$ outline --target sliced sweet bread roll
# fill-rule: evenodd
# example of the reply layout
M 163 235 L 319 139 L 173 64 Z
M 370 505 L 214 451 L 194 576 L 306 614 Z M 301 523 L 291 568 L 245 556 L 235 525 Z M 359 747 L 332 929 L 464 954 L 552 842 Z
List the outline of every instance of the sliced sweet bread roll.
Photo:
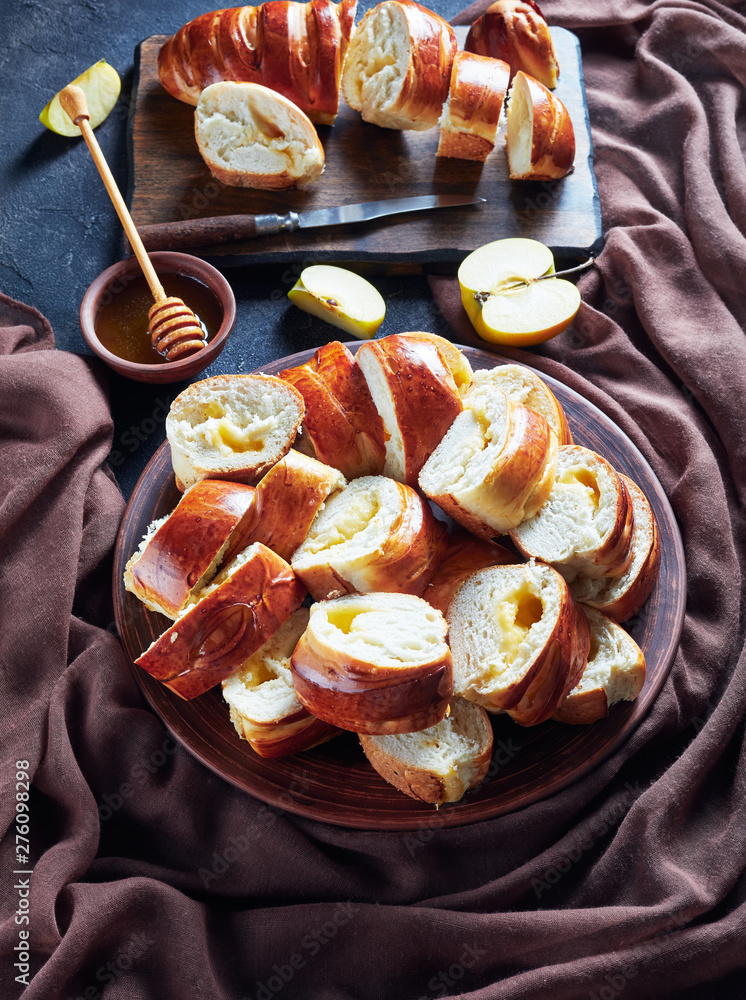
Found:
M 376 736 L 361 734 L 359 738 L 365 755 L 373 767 L 385 780 L 410 797 L 422 802 L 437 805 L 459 801 L 468 790 L 479 785 L 487 774 L 492 755 L 493 733 L 489 717 L 483 708 L 462 698 L 453 698 L 448 716 L 433 726 L 419 732 Z
M 325 154 L 315 129 L 308 117 L 288 98 L 258 83 L 222 81 L 208 86 L 200 95 L 195 114 L 195 136 L 200 154 L 214 177 L 225 185 L 267 190 L 281 190 L 309 184 L 318 178 L 324 170 Z
M 385 0 L 366 12 L 356 29 L 347 52 L 342 73 L 342 92 L 347 105 L 361 113 L 364 120 L 383 127 L 398 129 L 427 130 L 436 125 L 447 97 L 453 59 L 458 48 L 454 30 L 441 17 L 412 0 Z
M 320 347 L 308 363 L 281 372 L 279 377 L 294 386 L 301 394 L 305 403 L 305 414 L 303 422 L 303 437 L 308 439 L 315 458 L 339 470 L 349 479 L 367 475 L 379 475 L 384 471 L 385 453 L 383 426 L 361 370 L 353 354 L 340 342 L 334 341 Z
M 228 677 L 254 652 L 259 648 L 302 603 L 307 591 L 283 559 L 258 542 L 246 549 L 216 576 L 214 582 L 200 592 L 195 603 L 188 604 L 177 620 L 136 659 L 137 664 L 185 700 L 199 696 Z
M 292 556 L 292 567 L 317 601 L 347 593 L 366 593 L 381 591 L 422 595 L 443 556 L 447 542 L 447 528 L 435 518 L 427 503 L 412 488 L 384 477 L 360 477 L 332 496 L 314 520 L 305 539 Z
M 579 575 L 570 584 L 575 599 L 584 604 L 600 610 L 618 623 L 626 622 L 637 613 L 647 600 L 651 593 L 659 574 L 661 556 L 660 543 L 656 520 L 649 503 L 639 486 L 626 476 L 620 474 L 632 503 L 634 526 L 631 546 L 632 559 L 628 568 L 621 576 L 596 578 Z
M 166 421 L 166 432 L 170 447 L 177 487 L 182 491 L 202 479 L 223 479 L 254 484 L 289 451 L 304 415 L 303 396 L 291 386 L 275 376 L 256 374 L 252 375 L 219 375 L 194 383 L 178 395 L 171 405 Z
M 590 648 L 587 664 L 578 682 L 561 701 L 552 717 L 557 721 L 574 724 L 589 724 L 606 716 L 610 706 L 620 701 L 634 701 L 642 690 L 646 674 L 645 658 L 638 645 L 626 631 L 608 617 L 592 608 L 584 608 L 590 627 Z
M 565 413 L 559 401 L 541 377 L 527 367 L 517 364 L 504 364 L 490 369 L 475 371 L 473 379 L 476 386 L 488 383 L 496 384 L 513 402 L 521 403 L 543 416 L 555 432 L 559 445 L 573 444 L 573 437 Z
M 572 170 L 575 156 L 575 138 L 572 120 L 564 104 L 541 83 L 520 71 L 514 77 L 507 99 L 506 149 L 511 180 L 549 181 L 563 177 Z
M 538 510 L 548 495 L 553 481 L 558 447 L 556 436 L 542 416 L 524 405 L 511 402 L 495 384 L 474 382 L 464 398 L 465 409 L 455 420 L 446 435 L 421 470 L 419 484 L 424 493 L 460 524 L 479 537 L 487 539 L 506 533 Z
M 514 528 L 510 534 L 517 548 L 528 558 L 540 559 L 557 567 L 569 581 L 580 573 L 588 577 L 621 576 L 631 565 L 634 512 L 623 480 L 606 460 L 592 450 L 573 445 L 559 448 L 555 479 L 547 500 L 534 516 Z
M 293 681 L 298 698 L 311 714 L 331 724 L 353 732 L 373 734 L 412 732 L 427 728 L 443 718 L 452 695 L 452 659 L 446 640 L 447 627 L 442 615 L 423 600 L 408 594 L 375 593 L 347 596 L 313 605 L 308 625 L 292 656 Z
M 420 470 L 463 408 L 461 392 L 471 380 L 471 368 L 462 353 L 445 339 L 426 333 L 416 332 L 398 334 L 363 343 L 357 353 L 357 359 L 383 424 L 386 453 L 384 475 L 415 487 Z
M 228 678 L 222 682 L 223 696 L 230 709 L 230 717 L 239 735 L 248 741 L 254 751 L 264 758 L 284 757 L 314 747 L 338 734 L 338 729 L 310 715 L 297 699 L 291 676 L 291 656 L 308 623 L 309 613 L 306 608 L 300 608 L 278 628 L 279 629 Z
M 494 148 L 502 113 L 504 99 L 508 88 L 510 76 L 509 66 L 503 61 L 467 52 L 458 52 L 454 59 L 448 98 L 440 122 L 440 133 L 437 156 L 458 158 L 484 162 Z
M 471 574 L 488 566 L 511 564 L 518 561 L 516 556 L 501 545 L 485 540 L 479 539 L 462 529 L 455 529 L 449 537 L 447 551 L 422 597 L 446 616 L 450 603 L 456 591 Z
M 226 562 L 249 544 L 260 542 L 288 561 L 304 539 L 317 513 L 322 509 L 327 498 L 345 486 L 347 482 L 341 472 L 292 449 L 269 470 L 256 486 L 252 503 L 236 527 L 225 555 Z
M 124 575 L 125 589 L 133 594 L 151 610 L 175 619 L 193 595 L 211 581 L 224 557 L 241 519 L 252 503 L 254 490 L 249 485 L 204 479 L 188 490 L 171 513 L 151 524 L 137 550 L 127 562 Z
M 508 62 L 512 77 L 519 69 L 532 76 L 551 89 L 557 86 L 559 75 L 559 67 L 549 27 L 538 5 L 531 0 L 497 0 L 471 26 L 465 44 L 465 50 Z
M 456 593 L 447 611 L 454 668 L 454 692 L 494 712 L 507 711 L 520 725 L 535 725 L 551 717 L 561 700 L 575 685 L 586 663 L 590 641 L 587 619 L 573 599 L 564 578 L 549 565 L 532 562 L 526 564 L 490 567 L 471 575 Z

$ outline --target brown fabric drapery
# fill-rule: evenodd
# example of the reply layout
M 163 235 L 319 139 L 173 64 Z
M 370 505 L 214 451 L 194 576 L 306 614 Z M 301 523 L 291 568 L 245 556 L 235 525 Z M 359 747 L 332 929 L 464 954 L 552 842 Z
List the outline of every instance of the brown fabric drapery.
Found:
M 573 329 L 521 358 L 568 383 L 609 414 L 644 452 L 670 498 L 684 538 L 688 571 L 688 605 L 681 647 L 659 699 L 629 741 L 584 779 L 552 798 L 508 817 L 421 837 L 345 830 L 273 812 L 208 772 L 170 739 L 157 718 L 145 707 L 111 629 L 108 571 L 123 500 L 104 466 L 112 429 L 106 396 L 93 369 L 81 358 L 53 350 L 52 332 L 42 316 L 5 298 L 0 299 L 0 682 L 2 686 L 2 944 L 7 966 L 3 996 L 22 993 L 19 930 L 30 927 L 28 1000 L 80 997 L 349 998 L 472 996 L 486 998 L 742 997 L 746 922 L 746 803 L 743 718 L 746 700 L 743 624 L 743 504 L 746 487 L 746 294 L 746 8 L 685 0 L 591 4 L 559 0 L 543 4 L 549 21 L 578 31 L 581 39 L 606 242 L 596 270 L 579 279 L 585 301 Z M 29 897 L 14 839 L 17 760 L 32 775 Z M 433 279 L 433 292 L 459 342 L 473 342 L 452 279 Z M 245 829 L 267 827 L 247 848 Z M 31 923 L 19 922 L 28 899 Z M 460 17 L 471 21 L 486 3 Z

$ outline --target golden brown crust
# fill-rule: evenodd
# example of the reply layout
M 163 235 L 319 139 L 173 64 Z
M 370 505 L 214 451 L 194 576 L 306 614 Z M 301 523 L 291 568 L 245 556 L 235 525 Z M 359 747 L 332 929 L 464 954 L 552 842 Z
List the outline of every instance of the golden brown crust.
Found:
M 419 333 L 412 334 L 403 333 L 364 343 L 358 351 L 358 361 L 364 364 L 367 356 L 377 360 L 381 378 L 385 381 L 391 397 L 396 425 L 403 447 L 404 483 L 417 488 L 419 472 L 463 408 L 462 400 L 447 360 L 442 350 L 434 340 Z M 364 366 L 369 386 L 372 382 Z
M 358 733 L 379 734 L 413 732 L 428 728 L 443 719 L 453 690 L 452 660 L 449 649 L 434 661 L 406 666 L 390 667 L 344 655 L 338 650 L 318 643 L 308 630 L 301 638 L 292 656 L 293 682 L 298 699 L 312 715 L 342 729 Z
M 492 756 L 493 744 L 492 727 L 486 712 L 479 706 L 468 704 L 467 710 L 471 719 L 471 725 L 476 728 L 474 720 L 477 714 L 481 717 L 478 729 L 479 745 L 477 751 L 465 767 L 445 777 L 428 768 L 426 763 L 419 765 L 404 762 L 393 747 L 384 747 L 376 737 L 359 733 L 360 742 L 366 757 L 375 770 L 389 783 L 408 796 L 426 804 L 438 805 L 459 800 L 467 790 L 477 787 L 487 775 Z M 463 702 L 463 699 L 457 699 L 456 703 Z M 455 708 L 452 702 L 451 711 Z
M 586 669 L 591 670 L 595 657 L 600 654 L 603 660 L 609 654 L 599 653 L 599 637 L 606 633 L 612 636 L 617 649 L 622 652 L 622 658 L 616 658 L 610 663 L 607 658 L 608 670 L 607 687 L 598 676 L 596 687 L 590 687 L 591 680 L 586 681 L 583 689 L 583 671 L 561 701 L 552 717 L 555 721 L 577 725 L 587 725 L 607 716 L 611 704 L 619 700 L 633 701 L 642 690 L 646 675 L 646 664 L 643 652 L 629 634 L 608 616 L 592 608 L 584 609 L 591 631 L 591 652 Z M 615 701 L 609 702 L 610 695 Z
M 586 456 L 591 456 L 594 463 L 605 468 L 608 475 L 617 485 L 614 504 L 613 526 L 598 547 L 591 553 L 583 554 L 584 572 L 594 571 L 596 576 L 621 576 L 629 567 L 633 558 L 634 510 L 624 480 L 602 456 L 592 450 L 573 445 L 563 447 L 560 451 L 564 453 L 577 454 L 580 462 L 584 461 Z M 511 538 L 517 549 L 524 557 L 540 559 L 547 554 L 530 548 L 526 540 L 522 540 L 521 525 L 510 533 Z
M 342 91 L 349 106 L 361 112 L 363 119 L 384 127 L 426 130 L 436 125 L 447 97 L 453 59 L 458 47 L 453 29 L 443 18 L 412 0 L 385 0 L 367 12 L 357 29 L 351 45 L 342 78 Z M 374 18 L 383 7 L 398 9 L 406 22 L 408 34 L 409 60 L 396 99 L 376 108 L 357 96 L 359 78 L 369 64 L 368 53 L 362 47 L 367 28 L 366 19 Z
M 429 506 L 415 490 L 400 483 L 393 483 L 399 495 L 400 512 L 389 534 L 371 554 L 365 569 L 366 592 L 400 593 L 421 596 L 442 559 L 447 545 L 447 529 L 444 523 L 435 518 Z M 319 601 L 346 594 L 358 593 L 360 588 L 344 576 L 344 571 L 325 561 L 322 552 L 312 566 L 296 570 L 315 600 Z
M 304 539 L 317 513 L 330 494 L 346 485 L 344 478 L 337 470 L 291 449 L 288 454 L 271 468 L 257 485 L 252 503 L 236 527 L 224 560 L 226 564 L 238 553 L 253 542 L 260 542 L 288 561 Z
M 185 700 L 196 697 L 230 676 L 251 653 L 257 650 L 300 605 L 307 592 L 288 564 L 265 546 L 258 543 L 243 564 L 224 582 L 190 609 L 153 643 L 135 662 Z
M 217 558 L 222 548 L 251 504 L 254 490 L 250 486 L 213 480 L 204 480 L 198 483 L 183 496 L 174 510 L 149 540 L 141 554 L 135 553 L 128 563 L 125 578 L 131 591 L 146 604 L 155 603 L 170 617 L 175 617 L 188 599 L 193 589 L 203 578 Z
M 522 169 L 516 166 L 511 155 L 511 115 L 520 113 L 518 101 L 508 102 L 507 154 L 511 180 L 552 180 L 562 178 L 572 169 L 575 155 L 575 137 L 571 118 L 564 104 L 541 83 L 519 71 L 516 75 L 511 90 L 511 96 L 516 93 L 516 88 L 523 88 L 533 108 L 532 144 L 529 169 Z
M 633 506 L 636 527 L 641 510 L 648 526 L 649 534 L 647 555 L 639 571 L 622 592 L 612 601 L 597 601 L 589 599 L 587 603 L 620 624 L 632 618 L 642 607 L 649 597 L 659 575 L 661 556 L 660 539 L 656 520 L 648 502 L 641 489 L 630 479 L 619 472 L 630 499 L 634 495 L 638 503 Z M 635 526 L 632 542 L 632 556 L 636 555 L 634 549 L 639 537 Z
M 496 514 L 489 523 L 476 508 L 457 496 L 458 490 L 439 492 L 421 482 L 424 492 L 450 516 L 478 538 L 489 540 L 501 534 L 536 512 L 548 496 L 553 481 L 556 462 L 557 440 L 547 421 L 539 414 L 520 403 L 508 402 L 508 425 L 504 447 L 496 456 L 491 469 L 481 485 L 485 501 Z
M 575 602 L 565 584 L 565 598 L 551 637 L 537 659 L 531 683 L 526 687 L 520 700 L 508 712 L 516 723 L 525 726 L 536 725 L 550 718 L 560 703 L 578 682 L 587 662 L 590 645 L 590 632 L 587 619 L 582 610 Z
M 385 450 L 382 424 L 363 375 L 352 353 L 341 342 L 335 341 L 322 346 L 308 363 L 280 372 L 280 377 L 299 391 L 305 401 L 306 411 L 303 428 L 313 444 L 316 456 L 321 462 L 340 470 L 349 480 L 364 475 L 381 475 L 385 459 Z
M 603 688 L 595 688 L 566 700 L 558 708 L 552 716 L 553 720 L 567 724 L 580 725 L 591 724 L 607 716 L 609 709 L 606 693 Z
M 269 723 L 251 722 L 231 709 L 231 717 L 240 736 L 248 741 L 253 750 L 260 756 L 266 759 L 277 759 L 305 751 L 328 741 L 340 733 L 339 729 L 310 715 L 306 709 L 301 709 L 291 716 Z
M 503 60 L 509 65 L 511 77 L 521 70 L 543 83 L 547 88 L 555 88 L 559 75 L 559 68 L 551 35 L 545 19 L 537 4 L 520 0 L 497 0 L 471 26 L 464 46 L 467 51 Z
M 187 23 L 161 47 L 157 60 L 160 82 L 173 97 L 196 106 L 201 91 L 211 84 L 224 80 L 259 83 L 287 97 L 316 123 L 332 124 L 337 113 L 342 66 L 354 23 L 356 0 L 343 0 L 338 4 L 325 0 L 315 0 L 302 4 L 280 0 L 271 0 L 258 6 L 238 7 L 206 13 Z
M 320 176 L 324 169 L 325 157 L 323 146 L 311 121 L 298 107 L 281 94 L 259 84 L 223 81 L 203 91 L 196 110 L 194 122 L 195 138 L 200 154 L 214 177 L 225 185 L 265 190 L 282 190 L 309 184 Z M 253 150 L 267 150 L 261 159 L 253 154 Z M 275 169 L 267 170 L 268 160 Z
M 510 75 L 509 66 L 503 61 L 467 52 L 458 52 L 454 59 L 451 79 L 447 112 L 442 121 L 437 155 L 484 162 L 489 154 L 493 150 L 504 99 L 508 87 Z
M 515 555 L 502 546 L 492 542 L 476 538 L 465 530 L 457 529 L 450 536 L 444 557 L 422 597 L 446 617 L 448 608 L 455 593 L 464 581 L 473 573 L 490 566 L 514 563 L 518 561 Z

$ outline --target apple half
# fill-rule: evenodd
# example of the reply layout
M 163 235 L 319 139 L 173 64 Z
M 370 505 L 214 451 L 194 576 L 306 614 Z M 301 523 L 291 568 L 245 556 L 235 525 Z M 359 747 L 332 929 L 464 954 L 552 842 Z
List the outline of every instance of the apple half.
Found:
M 384 299 L 372 284 L 356 273 L 336 266 L 320 264 L 310 266 L 304 269 L 294 287 L 288 292 L 288 296 L 297 307 L 345 331 L 358 339 L 371 339 L 383 322 L 386 309 Z
M 486 341 L 514 346 L 528 346 L 546 341 L 561 332 L 571 323 L 579 308 L 581 296 L 573 282 L 547 276 L 554 273 L 554 258 L 549 248 L 537 241 L 523 238 L 509 238 L 488 244 L 476 250 L 463 261 L 458 272 L 462 303 L 478 335 Z
M 89 112 L 91 128 L 95 128 L 102 123 L 114 107 L 120 94 L 121 84 L 118 72 L 102 58 L 71 82 L 84 91 Z M 58 134 L 69 137 L 81 137 L 80 129 L 72 123 L 60 104 L 58 92 L 48 103 L 39 115 L 39 120 L 45 127 Z

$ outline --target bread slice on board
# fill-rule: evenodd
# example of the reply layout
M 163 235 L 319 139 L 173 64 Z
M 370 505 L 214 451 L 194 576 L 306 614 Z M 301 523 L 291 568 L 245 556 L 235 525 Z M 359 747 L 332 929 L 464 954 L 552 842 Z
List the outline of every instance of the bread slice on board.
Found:
M 511 77 L 520 69 L 551 89 L 557 86 L 560 71 L 551 34 L 545 18 L 535 2 L 519 0 L 496 0 L 471 26 L 464 46 L 467 51 L 506 61 L 510 67 Z
M 347 105 L 361 113 L 364 120 L 380 126 L 395 129 L 427 130 L 436 126 L 448 94 L 452 63 L 458 47 L 454 30 L 438 15 L 411 0 L 385 0 L 367 12 L 357 27 L 350 43 L 342 74 L 342 92 Z
M 458 158 L 484 162 L 493 150 L 502 116 L 503 103 L 509 82 L 509 67 L 505 62 L 468 52 L 459 52 L 454 59 L 449 94 L 440 122 L 440 131 L 437 156 Z
M 200 96 L 195 113 L 195 136 L 199 152 L 214 177 L 225 185 L 268 190 L 278 190 L 307 185 L 321 176 L 325 163 L 325 154 L 315 129 L 308 117 L 286 97 L 257 83 L 222 81 L 207 87 Z

